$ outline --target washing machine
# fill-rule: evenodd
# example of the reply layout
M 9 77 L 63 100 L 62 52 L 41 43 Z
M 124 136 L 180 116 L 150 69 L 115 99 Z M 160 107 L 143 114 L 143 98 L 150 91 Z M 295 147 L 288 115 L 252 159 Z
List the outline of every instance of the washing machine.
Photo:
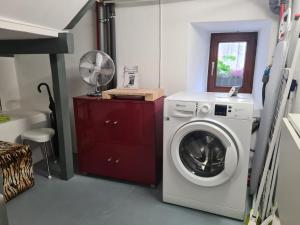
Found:
M 239 94 L 235 97 L 229 97 L 227 93 L 186 93 L 182 92 L 165 98 L 164 123 L 164 142 L 163 165 L 163 201 L 169 203 L 201 210 L 221 215 L 243 220 L 246 206 L 247 184 L 251 133 L 253 120 L 253 113 L 254 109 L 252 96 L 249 94 Z

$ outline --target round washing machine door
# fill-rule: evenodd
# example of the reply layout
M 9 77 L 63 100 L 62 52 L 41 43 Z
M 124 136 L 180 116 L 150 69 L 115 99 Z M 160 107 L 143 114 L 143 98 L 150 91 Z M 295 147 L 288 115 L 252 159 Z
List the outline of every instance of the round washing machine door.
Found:
M 174 163 L 177 169 L 186 179 L 195 184 L 208 187 L 219 185 L 227 181 L 232 177 L 236 170 L 238 162 L 238 150 L 230 134 L 218 124 L 208 121 L 199 121 L 195 122 L 192 122 L 181 127 L 174 135 L 171 144 L 171 155 Z

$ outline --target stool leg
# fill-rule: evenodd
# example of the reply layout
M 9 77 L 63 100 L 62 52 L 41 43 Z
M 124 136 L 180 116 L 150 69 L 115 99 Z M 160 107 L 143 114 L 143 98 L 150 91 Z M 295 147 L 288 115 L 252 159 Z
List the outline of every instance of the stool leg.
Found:
M 51 179 L 51 177 L 49 163 L 48 155 L 46 142 L 43 143 L 43 148 L 44 154 L 46 158 L 47 167 L 48 173 L 48 179 Z
M 54 158 L 54 163 L 57 163 L 57 160 L 55 155 L 53 146 L 52 141 L 53 140 L 48 141 L 50 142 L 50 146 L 52 154 Z

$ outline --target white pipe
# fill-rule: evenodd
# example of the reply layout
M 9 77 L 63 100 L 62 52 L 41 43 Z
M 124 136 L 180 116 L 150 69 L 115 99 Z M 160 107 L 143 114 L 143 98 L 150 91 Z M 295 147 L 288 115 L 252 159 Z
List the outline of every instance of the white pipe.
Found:
M 159 73 L 158 88 L 162 88 L 162 75 L 161 77 L 162 71 L 161 73 L 162 67 L 162 2 L 163 1 L 159 0 L 159 38 L 158 36 L 159 40 L 159 60 L 158 58 L 159 62 Z
M 267 175 L 267 179 L 266 186 L 264 192 L 262 201 L 261 214 L 261 218 L 263 221 L 266 217 L 264 216 L 266 216 L 267 206 L 269 198 L 269 193 L 271 185 L 272 179 L 272 170 L 269 170 Z
M 294 0 L 292 3 L 292 11 L 293 19 L 295 15 L 300 13 L 300 1 L 298 0 Z
M 274 215 L 270 216 L 265 220 L 260 224 L 262 225 L 266 225 L 270 224 L 273 220 L 273 216 Z
M 280 151 L 278 150 L 277 156 L 276 158 L 275 169 L 273 177 L 273 179 L 271 187 L 269 201 L 267 207 L 267 213 L 270 214 L 272 205 L 272 201 L 276 198 L 274 196 L 276 195 L 275 190 L 275 186 L 277 183 L 278 170 L 280 154 Z M 278 147 L 279 149 L 279 146 Z M 274 202 L 273 203 L 274 205 Z
M 267 202 L 264 202 L 263 210 L 261 219 L 263 220 L 268 216 L 269 210 L 271 207 L 272 206 L 273 194 L 274 189 L 273 186 L 275 184 L 277 176 L 277 170 L 276 166 L 278 166 L 279 155 L 279 151 L 280 133 L 279 136 L 277 139 L 277 141 L 274 154 L 272 160 L 271 170 L 270 175 L 270 182 L 267 183 L 266 190 Z

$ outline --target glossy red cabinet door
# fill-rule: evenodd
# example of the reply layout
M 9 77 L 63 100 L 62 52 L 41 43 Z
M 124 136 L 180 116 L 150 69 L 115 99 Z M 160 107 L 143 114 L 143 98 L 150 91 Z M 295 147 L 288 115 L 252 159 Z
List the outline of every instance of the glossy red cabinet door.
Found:
M 145 145 L 145 146 L 140 145 L 132 146 L 128 146 L 117 146 L 115 152 L 118 157 L 116 160 L 118 160 L 118 164 L 115 171 L 120 179 L 129 180 L 140 181 L 143 183 L 152 184 L 156 184 L 156 178 L 155 173 L 156 169 L 155 167 L 156 163 L 155 155 L 153 151 L 153 147 Z
M 99 143 L 95 142 L 92 144 L 88 144 L 84 146 L 78 146 L 81 151 L 80 150 L 79 156 L 80 154 L 79 161 L 79 168 L 81 172 L 95 174 L 103 176 L 114 176 L 114 169 L 113 171 L 114 161 L 113 152 L 111 151 L 112 147 L 104 143 Z M 97 148 L 99 148 L 99 146 L 101 146 L 102 150 Z M 107 149 L 104 152 L 103 149 Z
M 85 96 L 74 98 L 74 109 L 77 139 L 77 143 L 80 172 L 87 173 L 147 184 L 155 185 L 161 176 L 162 152 L 162 142 L 163 98 L 150 102 L 134 100 L 104 100 Z

